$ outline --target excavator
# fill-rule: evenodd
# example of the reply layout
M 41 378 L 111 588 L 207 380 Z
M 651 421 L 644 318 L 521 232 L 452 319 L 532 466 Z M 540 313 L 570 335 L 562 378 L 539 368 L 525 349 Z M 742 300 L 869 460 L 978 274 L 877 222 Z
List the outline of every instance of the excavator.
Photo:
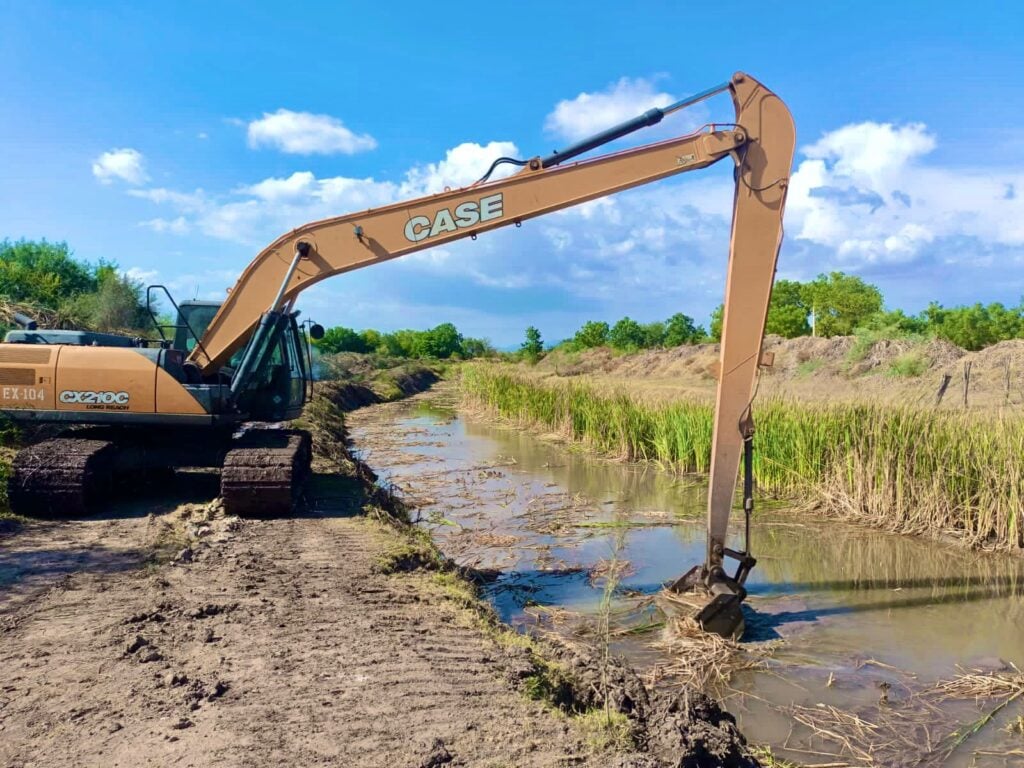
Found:
M 672 589 L 697 591 L 710 598 L 697 617 L 704 629 L 732 637 L 742 632 L 744 583 L 756 561 L 750 553 L 752 398 L 759 369 L 765 323 L 783 231 L 783 214 L 795 145 L 795 130 L 790 112 L 781 99 L 753 77 L 737 72 L 730 80 L 665 107 L 652 110 L 545 156 L 496 159 L 482 180 L 465 187 L 300 226 L 271 243 L 248 265 L 222 303 L 174 301 L 163 286 L 150 286 L 147 303 L 161 290 L 177 312 L 174 326 L 161 325 L 153 314 L 159 340 L 80 331 L 38 329 L 28 317 L 0 343 L 0 412 L 15 421 L 68 427 L 57 435 L 25 448 L 15 457 L 9 479 L 9 502 L 16 513 L 51 516 L 85 514 L 118 484 L 143 473 L 179 467 L 220 467 L 221 498 L 228 513 L 248 515 L 289 514 L 310 468 L 310 435 L 285 423 L 298 417 L 310 393 L 311 360 L 295 307 L 300 292 L 326 278 L 511 225 L 584 202 L 732 159 L 735 187 L 714 423 L 705 560 L 672 585 Z M 735 110 L 734 122 L 709 124 L 694 133 L 575 161 L 576 157 L 661 121 L 668 115 L 722 93 L 730 94 Z M 742 454 L 744 460 L 743 504 L 747 522 L 744 549 L 729 549 L 726 537 Z M 491 180 L 497 168 L 508 163 L 521 170 Z M 732 575 L 726 570 L 726 559 L 737 562 Z M 310 326 L 313 338 L 323 329 Z

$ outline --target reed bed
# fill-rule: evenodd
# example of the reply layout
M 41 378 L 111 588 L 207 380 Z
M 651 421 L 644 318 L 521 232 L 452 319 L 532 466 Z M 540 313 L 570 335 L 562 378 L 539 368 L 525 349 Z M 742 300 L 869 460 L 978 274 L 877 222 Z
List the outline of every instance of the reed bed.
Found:
M 867 521 L 884 528 L 905 533 L 947 533 L 970 545 L 1012 549 L 1024 548 L 1024 418 L 1015 413 L 976 414 L 874 404 L 811 404 L 771 398 L 756 404 L 755 477 L 760 492 L 784 498 L 802 498 L 818 505 L 824 512 Z M 545 383 L 498 365 L 476 364 L 463 367 L 459 383 L 467 401 L 507 420 L 555 434 L 608 457 L 631 461 L 650 461 L 684 473 L 706 473 L 710 467 L 713 409 L 708 403 L 688 401 L 655 404 L 640 402 L 625 392 L 604 393 L 582 382 Z
M 1015 666 L 1010 671 L 962 670 L 951 679 L 939 681 L 928 689 L 916 690 L 905 684 L 900 685 L 906 690 L 897 700 L 890 702 L 887 697 L 876 706 L 865 706 L 854 712 L 820 704 L 814 707 L 794 706 L 777 708 L 804 727 L 811 738 L 802 744 L 785 744 L 784 749 L 825 757 L 853 759 L 853 765 L 874 766 L 942 766 L 956 751 L 967 752 L 966 742 L 995 720 L 998 715 L 1024 694 L 1024 676 Z M 973 701 L 980 706 L 980 716 L 967 723 L 959 722 L 946 705 L 949 700 Z M 1024 753 L 1006 740 L 1001 739 L 1002 749 L 997 744 L 987 749 L 970 750 L 975 755 L 1010 758 Z

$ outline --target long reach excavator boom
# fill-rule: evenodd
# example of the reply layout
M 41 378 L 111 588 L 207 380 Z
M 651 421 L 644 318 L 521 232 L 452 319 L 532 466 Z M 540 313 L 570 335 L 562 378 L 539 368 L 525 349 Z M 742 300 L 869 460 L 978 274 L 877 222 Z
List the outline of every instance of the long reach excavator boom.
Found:
M 13 418 L 106 425 L 106 430 L 69 432 L 59 450 L 79 442 L 81 478 L 58 490 L 46 470 L 55 448 L 28 449 L 15 463 L 11 496 L 25 507 L 50 508 L 61 493 L 82 505 L 97 495 L 86 479 L 116 461 L 91 462 L 95 454 L 115 455 L 125 442 L 159 457 L 163 464 L 181 465 L 153 435 L 157 429 L 190 431 L 185 440 L 192 445 L 204 428 L 224 432 L 240 423 L 293 417 L 305 400 L 309 363 L 302 353 L 293 307 L 302 290 L 329 277 L 524 221 L 600 197 L 711 165 L 729 156 L 734 164 L 735 189 L 712 452 L 706 561 L 677 582 L 676 589 L 702 587 L 714 598 L 699 618 L 708 629 L 734 635 L 742 626 L 743 581 L 754 563 L 747 544 L 742 552 L 727 548 L 726 537 L 741 455 L 747 453 L 744 505 L 750 520 L 751 403 L 782 232 L 783 213 L 795 144 L 793 119 L 781 99 L 752 77 L 738 72 L 730 81 L 662 109 L 654 109 L 551 155 L 524 160 L 498 158 L 485 178 L 467 187 L 304 225 L 277 239 L 254 258 L 219 307 L 188 301 L 179 306 L 174 341 L 165 339 L 160 349 L 133 348 L 102 334 L 61 337 L 62 332 L 12 331 L 0 349 L 0 376 L 28 382 L 30 374 L 9 371 L 34 366 L 30 391 L 3 395 L 0 407 Z M 222 489 L 226 503 L 268 511 L 267 498 L 291 499 L 308 451 L 308 437 L 264 428 L 247 438 L 207 442 L 224 448 L 208 462 L 223 462 Z M 574 162 L 575 157 L 663 119 L 666 115 L 723 92 L 730 93 L 736 110 L 733 123 L 709 125 L 693 134 Z M 277 497 L 261 486 L 266 461 L 289 467 L 275 475 Z M 11 350 L 16 343 L 57 347 L 47 359 Z M 491 173 L 503 162 L 522 167 L 516 174 L 491 181 Z M 740 562 L 734 577 L 723 570 L 726 556 Z

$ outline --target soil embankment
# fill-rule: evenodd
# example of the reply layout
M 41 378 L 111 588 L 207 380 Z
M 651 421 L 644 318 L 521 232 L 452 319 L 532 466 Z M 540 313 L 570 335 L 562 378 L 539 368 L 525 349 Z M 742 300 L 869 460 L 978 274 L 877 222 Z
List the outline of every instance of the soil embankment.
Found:
M 946 341 L 879 340 L 872 343 L 853 337 L 787 339 L 768 335 L 763 350 L 774 356 L 773 366 L 762 369 L 759 396 L 789 398 L 804 401 L 844 401 L 933 406 L 938 399 L 941 408 L 964 408 L 964 388 L 968 407 L 974 410 L 1024 406 L 1024 340 L 1004 341 L 976 352 L 968 352 Z M 531 373 L 544 377 L 579 377 L 608 389 L 627 388 L 636 395 L 657 402 L 689 397 L 712 399 L 715 389 L 719 351 L 718 344 L 699 344 L 620 355 L 605 347 L 572 354 L 557 351 L 544 358 Z M 938 394 L 946 377 L 950 377 L 940 399 Z

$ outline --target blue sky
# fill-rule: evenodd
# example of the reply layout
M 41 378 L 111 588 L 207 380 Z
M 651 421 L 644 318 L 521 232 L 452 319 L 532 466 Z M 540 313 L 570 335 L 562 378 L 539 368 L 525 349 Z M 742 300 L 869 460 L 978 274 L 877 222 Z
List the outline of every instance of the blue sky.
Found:
M 0 237 L 66 240 L 85 259 L 108 258 L 142 280 L 168 283 L 178 297 L 219 297 L 260 248 L 294 225 L 473 180 L 502 151 L 527 157 L 563 146 L 584 133 L 748 71 L 781 95 L 794 112 L 799 142 L 779 275 L 803 280 L 833 268 L 854 272 L 881 286 L 890 306 L 917 311 L 933 298 L 946 303 L 1020 300 L 1024 289 L 1024 16 L 1017 3 L 748 3 L 717 9 L 705 3 L 650 3 L 371 4 L 0 2 Z M 549 341 L 566 336 L 587 319 L 660 319 L 681 310 L 703 322 L 722 298 L 732 171 L 722 164 L 507 230 L 332 279 L 306 292 L 300 303 L 306 314 L 324 323 L 390 329 L 454 321 L 464 332 L 507 345 L 521 340 L 524 326 L 535 323 Z M 644 142 L 732 115 L 725 96 L 638 137 Z

